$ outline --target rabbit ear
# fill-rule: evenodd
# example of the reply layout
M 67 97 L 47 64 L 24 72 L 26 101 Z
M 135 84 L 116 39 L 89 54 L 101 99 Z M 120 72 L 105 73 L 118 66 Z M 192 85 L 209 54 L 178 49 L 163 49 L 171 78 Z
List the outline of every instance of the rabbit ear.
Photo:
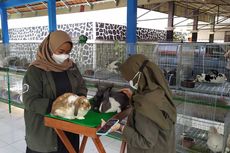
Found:
M 105 87 L 105 91 L 103 92 L 109 91 L 110 92 L 113 87 L 113 84 L 110 84 Z
M 76 101 L 75 103 L 75 107 L 74 114 L 76 117 L 78 114 L 78 109 L 79 109 L 81 104 L 82 98 L 79 97 Z
M 103 95 L 103 99 L 102 97 L 101 103 L 99 109 L 100 112 L 106 112 L 104 111 L 108 109 L 107 106 L 109 102 L 109 100 L 110 92 L 108 88 L 104 91 Z
M 106 89 L 103 95 L 103 101 L 109 101 L 110 91 L 111 93 L 111 88 L 107 88 L 109 89 Z

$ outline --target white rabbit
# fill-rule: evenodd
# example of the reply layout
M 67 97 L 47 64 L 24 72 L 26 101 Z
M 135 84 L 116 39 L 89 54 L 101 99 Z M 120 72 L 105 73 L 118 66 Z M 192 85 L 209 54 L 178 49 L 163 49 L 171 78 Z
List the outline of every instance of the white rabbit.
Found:
M 227 139 L 225 151 L 224 153 L 230 153 L 230 134 L 229 134 Z
M 119 66 L 122 64 L 117 60 L 116 60 L 114 61 L 113 61 L 109 64 L 107 66 L 107 70 L 113 73 L 118 73 Z
M 220 152 L 222 152 L 222 150 L 224 143 L 224 139 L 223 135 L 222 135 L 218 133 L 216 128 L 212 126 L 211 126 L 208 133 L 208 137 L 207 144 L 209 149 L 215 153 Z

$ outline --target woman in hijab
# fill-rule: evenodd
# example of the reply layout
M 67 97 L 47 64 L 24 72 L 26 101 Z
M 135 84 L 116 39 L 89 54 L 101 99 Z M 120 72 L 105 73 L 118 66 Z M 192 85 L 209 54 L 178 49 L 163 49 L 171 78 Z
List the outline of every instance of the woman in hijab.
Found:
M 41 153 L 45 152 L 60 153 L 66 153 L 68 152 L 63 144 L 53 129 L 45 126 L 44 123 L 44 115 L 50 113 L 53 101 L 59 96 L 67 92 L 71 92 L 76 94 L 80 96 L 87 96 L 87 91 L 83 79 L 75 63 L 69 58 L 69 54 L 73 46 L 70 36 L 66 32 L 62 31 L 56 31 L 49 34 L 43 41 L 40 45 L 37 53 L 36 60 L 32 62 L 27 71 L 24 77 L 23 82 L 23 100 L 25 107 L 24 114 L 26 133 L 25 137 L 27 146 L 26 153 Z M 66 132 L 67 136 L 76 150 L 77 152 L 79 149 L 79 135 L 74 134 Z
M 129 81 L 130 85 L 134 90 L 131 100 L 132 110 L 128 118 L 127 125 L 116 124 L 111 131 L 118 130 L 122 131 L 124 140 L 127 142 L 127 153 L 175 153 L 175 131 L 176 113 L 176 109 L 172 99 L 172 94 L 160 68 L 155 64 L 151 62 L 143 55 L 138 54 L 129 57 L 121 66 L 120 69 L 121 73 L 125 80 Z

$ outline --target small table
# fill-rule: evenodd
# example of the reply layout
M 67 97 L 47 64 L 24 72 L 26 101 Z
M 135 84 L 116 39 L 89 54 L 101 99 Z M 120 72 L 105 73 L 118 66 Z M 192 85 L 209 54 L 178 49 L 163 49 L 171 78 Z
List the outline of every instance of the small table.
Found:
M 64 132 L 65 131 L 83 135 L 83 139 L 80 146 L 79 153 L 83 153 L 85 148 L 85 147 L 88 137 L 91 137 L 99 153 L 106 153 L 106 152 L 102 144 L 98 135 L 96 135 L 96 132 L 100 126 L 101 120 L 102 117 L 105 120 L 109 120 L 107 119 L 113 118 L 121 120 L 123 119 L 130 113 L 131 109 L 127 109 L 117 114 L 102 114 L 101 119 L 100 117 L 96 115 L 101 115 L 101 113 L 96 114 L 96 112 L 90 111 L 88 113 L 85 117 L 86 119 L 85 118 L 86 121 L 80 120 L 70 120 L 50 115 L 45 116 L 44 121 L 46 126 L 53 128 L 64 144 L 67 149 L 70 153 L 76 153 L 76 150 L 75 150 L 67 137 Z M 125 149 L 125 142 L 122 141 L 121 149 L 120 152 L 124 153 Z M 93 125 L 88 123 L 87 122 L 87 118 L 91 118 L 92 121 L 92 118 L 94 123 Z

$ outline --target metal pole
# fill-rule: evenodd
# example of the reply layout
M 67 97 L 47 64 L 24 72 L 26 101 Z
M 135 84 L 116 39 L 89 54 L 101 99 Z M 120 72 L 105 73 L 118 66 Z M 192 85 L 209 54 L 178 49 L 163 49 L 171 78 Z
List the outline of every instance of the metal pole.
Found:
M 136 37 L 137 21 L 137 0 L 128 0 L 127 3 L 127 25 L 126 38 L 127 50 L 128 54 L 136 54 L 136 43 L 137 39 Z
M 56 30 L 57 25 L 56 22 L 56 0 L 48 0 L 48 12 L 49 26 L 49 32 L 57 31 Z
M 7 13 L 6 8 L 2 8 L 1 13 L 1 19 L 2 33 L 3 44 L 6 45 L 4 44 L 9 44 L 9 39 L 8 28 Z
M 7 81 L 8 95 L 8 103 L 9 109 L 9 113 L 11 113 L 11 101 L 10 88 L 10 81 L 9 68 L 6 69 L 7 75 Z

